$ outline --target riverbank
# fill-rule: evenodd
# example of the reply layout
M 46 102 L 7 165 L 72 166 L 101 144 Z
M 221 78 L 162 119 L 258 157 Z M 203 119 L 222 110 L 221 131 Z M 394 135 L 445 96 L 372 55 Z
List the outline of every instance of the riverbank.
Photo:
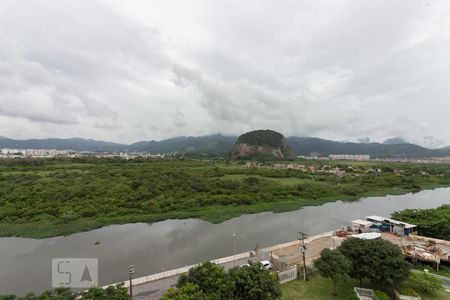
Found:
M 0 237 L 13 237 L 45 238 L 82 232 L 114 224 L 139 223 L 151 223 L 173 219 L 199 219 L 214 223 L 219 223 L 243 215 L 270 211 L 276 213 L 296 210 L 308 206 L 316 206 L 335 201 L 355 201 L 361 198 L 375 196 L 400 195 L 427 189 L 450 186 L 450 167 L 420 164 L 329 162 L 309 162 L 295 163 L 303 169 L 278 169 L 271 165 L 261 169 L 249 168 L 244 164 L 234 163 L 229 164 L 205 161 L 108 161 L 92 159 L 88 161 L 18 161 L 0 162 L 0 194 L 2 198 L 0 205 Z
M 81 232 L 89 231 L 111 225 L 138 223 L 151 223 L 174 219 L 200 219 L 211 223 L 216 224 L 247 214 L 254 214 L 264 212 L 282 213 L 292 211 L 311 206 L 319 206 L 326 203 L 338 201 L 350 202 L 369 197 L 382 197 L 392 195 L 403 195 L 418 191 L 414 189 L 408 190 L 395 188 L 363 193 L 359 196 L 350 196 L 344 195 L 336 197 L 317 199 L 301 199 L 271 203 L 263 203 L 256 205 L 233 207 L 213 207 L 206 209 L 151 215 L 136 215 L 95 219 L 89 218 L 84 218 L 74 221 L 62 224 L 58 223 L 36 223 L 14 224 L 4 224 L 0 223 L 0 237 L 17 237 L 41 239 L 58 236 L 65 236 Z M 442 186 L 433 186 L 428 187 L 422 190 L 432 190 L 438 188 L 442 188 L 449 187 L 450 185 Z
M 408 208 L 418 209 L 438 207 L 449 202 L 450 196 L 450 188 L 440 188 L 433 190 L 428 190 L 417 193 L 396 196 L 363 198 L 359 201 L 347 202 L 340 201 L 330 202 L 317 206 L 308 206 L 299 210 L 281 213 L 264 212 L 255 214 L 246 214 L 220 223 L 214 224 L 198 219 L 168 220 L 151 223 L 138 223 L 106 226 L 101 228 L 69 235 L 43 239 L 21 238 L 0 238 L 0 279 L 0 288 L 1 292 L 23 295 L 31 291 L 38 293 L 50 288 L 51 278 L 51 260 L 56 257 L 78 257 L 97 258 L 99 262 L 99 281 L 100 285 L 127 280 L 128 276 L 127 269 L 130 264 L 136 265 L 136 277 L 154 274 L 204 261 L 226 256 L 272 245 L 280 244 L 297 239 L 299 230 L 311 236 L 349 225 L 349 221 L 371 215 L 388 216 L 393 212 Z

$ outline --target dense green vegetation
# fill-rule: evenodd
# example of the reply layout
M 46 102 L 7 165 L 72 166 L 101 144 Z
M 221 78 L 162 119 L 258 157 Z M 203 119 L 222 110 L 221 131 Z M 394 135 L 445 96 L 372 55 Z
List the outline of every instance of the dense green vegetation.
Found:
M 388 241 L 380 239 L 370 240 L 364 240 L 357 238 L 348 238 L 338 247 L 338 251 L 350 262 L 350 267 L 348 273 L 351 277 L 360 280 L 360 288 L 364 279 L 368 279 L 374 285 L 378 285 L 385 288 L 395 288 L 401 285 L 409 276 L 412 265 L 405 261 L 404 255 L 399 247 Z
M 315 266 L 323 277 L 332 279 L 333 283 L 332 295 L 337 296 L 337 283 L 344 281 L 349 277 L 359 280 L 359 287 L 362 287 L 363 280 L 370 280 L 371 285 L 382 288 L 392 293 L 394 288 L 401 286 L 410 276 L 411 265 L 407 262 L 399 247 L 388 241 L 379 239 L 373 240 L 364 240 L 357 238 L 347 238 L 336 250 L 331 250 L 326 248 L 321 251 L 319 258 L 314 261 Z M 439 289 L 440 283 L 436 284 L 434 276 L 424 286 L 430 289 L 426 292 L 433 292 Z M 380 299 L 390 299 L 382 291 L 375 291 Z M 358 299 L 355 294 L 351 299 Z M 433 290 L 433 286 L 438 288 Z
M 171 289 L 163 296 L 162 300 L 274 300 L 281 297 L 281 291 L 277 279 L 276 274 L 264 269 L 260 263 L 249 262 L 249 266 L 239 267 L 235 267 L 226 272 L 223 267 L 210 262 L 207 262 L 199 266 L 190 269 L 188 273 L 179 277 L 177 287 L 179 289 Z
M 88 230 L 110 224 L 137 222 L 151 222 L 174 218 L 200 218 L 213 222 L 220 222 L 244 213 L 252 213 L 271 210 L 277 212 L 296 209 L 308 205 L 317 205 L 338 199 L 355 200 L 361 196 L 397 194 L 450 185 L 450 168 L 443 165 L 383 164 L 304 161 L 300 162 L 316 171 L 284 170 L 269 168 L 254 169 L 245 167 L 245 163 L 231 163 L 223 161 L 176 160 L 130 160 L 84 158 L 76 159 L 23 160 L 0 160 L 0 236 L 46 237 Z M 330 171 L 338 167 L 347 172 L 339 176 Z
M 314 264 L 318 269 L 322 276 L 333 279 L 333 288 L 332 293 L 335 297 L 337 294 L 337 281 L 343 281 L 347 277 L 351 267 L 351 262 L 338 250 L 333 250 L 326 248 L 322 250 L 320 258 L 314 261 Z
M 65 288 L 58 288 L 51 290 L 45 291 L 40 295 L 36 295 L 33 293 L 28 294 L 22 297 L 19 297 L 15 295 L 0 295 L 0 300 L 73 300 L 77 299 L 82 300 L 129 300 L 129 295 L 127 289 L 123 287 L 123 284 L 120 284 L 116 286 L 110 286 L 104 289 L 95 287 L 83 292 L 74 292 L 69 289 Z
M 392 218 L 417 225 L 418 229 L 418 234 L 424 236 L 431 237 L 439 239 L 450 240 L 450 204 L 433 209 L 408 209 L 396 212 L 392 214 Z

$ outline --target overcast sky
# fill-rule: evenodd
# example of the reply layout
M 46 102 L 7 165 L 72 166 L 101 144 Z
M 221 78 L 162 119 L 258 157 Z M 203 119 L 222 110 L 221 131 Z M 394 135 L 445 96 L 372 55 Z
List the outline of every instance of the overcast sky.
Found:
M 380 141 L 390 137 L 401 136 L 411 142 L 433 147 L 450 145 L 450 1 L 391 1 L 356 0 L 350 1 L 278 1 L 245 0 L 187 1 L 154 0 L 150 1 L 36 0 L 0 0 L 0 135 L 12 138 L 81 137 L 128 143 L 140 140 L 160 139 L 184 135 L 194 136 L 216 133 L 237 135 L 253 129 L 270 128 L 289 136 L 314 136 L 331 139 L 355 141 L 368 137 L 373 141 Z

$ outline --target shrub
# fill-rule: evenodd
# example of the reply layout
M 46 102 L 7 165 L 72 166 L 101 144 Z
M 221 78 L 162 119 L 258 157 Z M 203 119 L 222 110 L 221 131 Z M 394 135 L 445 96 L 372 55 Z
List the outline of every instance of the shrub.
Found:
M 417 288 L 427 293 L 432 293 L 438 290 L 442 290 L 442 285 L 441 280 L 432 275 L 428 274 L 424 272 L 413 272 L 410 277 L 409 282 Z
M 416 291 L 410 288 L 404 287 L 402 289 L 401 287 L 398 291 L 401 295 L 417 297 L 419 296 Z
M 391 299 L 387 294 L 382 291 L 378 290 L 375 290 L 374 292 L 376 296 L 379 300 L 389 300 Z
M 353 292 L 349 299 L 350 300 L 359 300 L 359 298 L 356 293 L 357 292 Z

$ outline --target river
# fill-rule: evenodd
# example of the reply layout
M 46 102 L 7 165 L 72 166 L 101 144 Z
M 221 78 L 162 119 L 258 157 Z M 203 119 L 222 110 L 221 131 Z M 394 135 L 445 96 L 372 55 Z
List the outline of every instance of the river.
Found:
M 169 220 L 151 224 L 141 223 L 109 226 L 99 229 L 67 236 L 43 239 L 13 238 L 0 238 L 0 294 L 10 293 L 23 294 L 31 291 L 38 292 L 51 288 L 51 258 L 99 258 L 99 281 L 101 285 L 125 280 L 128 276 L 128 265 L 135 264 L 136 277 L 160 272 L 166 270 L 233 254 L 235 241 L 238 253 L 253 249 L 256 245 L 267 246 L 296 239 L 300 230 L 312 235 L 349 225 L 351 220 L 371 215 L 389 216 L 394 211 L 409 208 L 433 208 L 450 202 L 450 188 L 420 191 L 419 193 L 394 196 L 364 198 L 354 202 L 331 202 L 320 206 L 308 207 L 295 211 L 275 214 L 268 212 L 241 216 L 216 225 L 197 219 Z

